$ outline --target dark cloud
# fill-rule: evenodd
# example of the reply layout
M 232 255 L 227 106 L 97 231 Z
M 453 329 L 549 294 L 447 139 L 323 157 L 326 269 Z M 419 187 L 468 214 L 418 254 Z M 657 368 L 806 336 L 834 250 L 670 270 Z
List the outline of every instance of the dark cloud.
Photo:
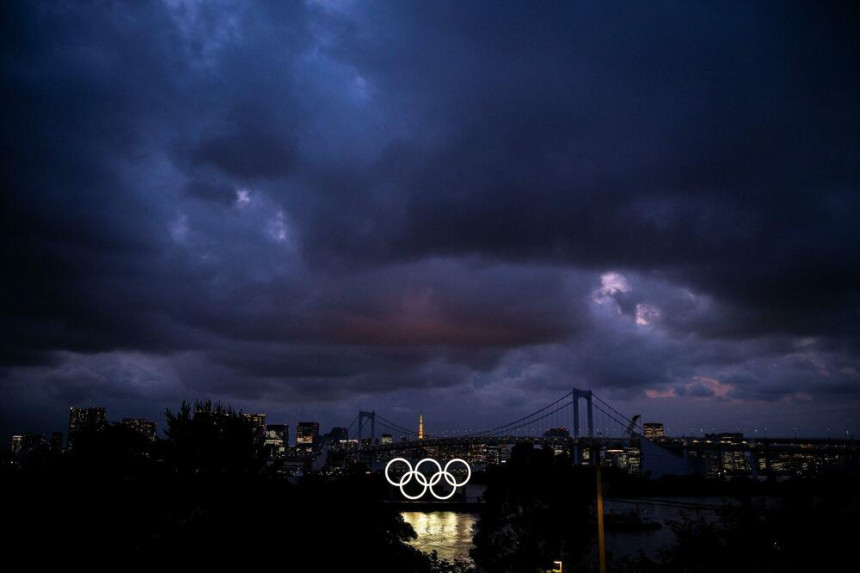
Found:
M 787 405 L 839 402 L 857 405 L 860 341 L 859 173 L 853 150 L 859 148 L 857 9 L 850 4 L 747 6 L 725 4 L 613 6 L 391 2 L 368 5 L 315 1 L 250 5 L 225 1 L 92 4 L 6 2 L 0 9 L 4 127 L 0 165 L 0 305 L 5 428 L 81 401 L 106 402 L 119 411 L 159 412 L 168 400 L 209 396 L 284 415 L 343 416 L 368 405 L 409 418 L 421 406 L 452 427 L 501 421 L 576 385 L 593 387 L 634 408 L 656 404 L 713 405 L 721 420 L 756 403 L 764 415 Z M 475 414 L 474 403 L 488 404 L 487 414 Z
M 188 182 L 184 187 L 184 191 L 190 196 L 206 201 L 212 201 L 224 204 L 228 206 L 234 204 L 237 199 L 237 190 L 227 182 L 219 181 L 214 178 L 198 178 Z
M 286 175 L 295 164 L 295 145 L 282 136 L 267 131 L 261 126 L 252 124 L 239 126 L 233 133 L 216 135 L 201 142 L 189 150 L 179 151 L 195 166 L 213 166 L 230 176 L 249 179 L 263 178 L 268 179 Z

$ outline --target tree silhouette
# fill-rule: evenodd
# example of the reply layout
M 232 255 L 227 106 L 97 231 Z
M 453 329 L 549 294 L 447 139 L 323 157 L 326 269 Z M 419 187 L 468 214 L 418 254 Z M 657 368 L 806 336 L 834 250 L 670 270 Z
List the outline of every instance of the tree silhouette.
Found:
M 592 531 L 590 505 L 594 498 L 593 472 L 588 468 L 573 467 L 568 456 L 554 456 L 552 451 L 535 449 L 531 444 L 518 444 L 512 452 L 511 460 L 506 467 L 490 474 L 484 498 L 486 503 L 481 511 L 474 540 L 475 546 L 471 553 L 477 565 L 487 571 L 511 573 L 526 573 L 550 570 L 552 561 L 560 559 L 570 564 L 579 562 L 589 545 Z
M 166 435 L 165 460 L 169 467 L 181 475 L 219 476 L 226 477 L 252 474 L 260 470 L 261 464 L 255 445 L 252 426 L 249 421 L 231 407 L 208 401 L 195 401 L 194 409 L 184 400 L 177 412 L 166 411 L 167 424 Z
M 145 472 L 153 444 L 142 434 L 119 423 L 114 423 L 102 428 L 86 428 L 80 431 L 75 440 L 75 447 L 70 453 L 69 460 L 70 468 L 82 477 L 94 478 L 129 477 L 138 476 Z

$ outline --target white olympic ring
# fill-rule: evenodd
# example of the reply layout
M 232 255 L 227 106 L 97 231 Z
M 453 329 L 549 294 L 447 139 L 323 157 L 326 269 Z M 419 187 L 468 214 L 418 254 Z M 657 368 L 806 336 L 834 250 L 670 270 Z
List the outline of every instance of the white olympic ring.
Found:
M 408 460 L 398 457 L 389 461 L 385 468 L 385 478 L 392 486 L 399 487 L 403 496 L 411 500 L 416 500 L 424 496 L 428 489 L 435 498 L 441 500 L 450 499 L 456 493 L 456 488 L 464 485 L 471 479 L 471 468 L 465 460 L 458 458 L 454 458 L 448 461 L 443 469 L 441 465 L 437 460 L 430 458 L 424 458 L 415 465 L 414 469 Z M 405 463 L 409 469 L 402 476 L 399 482 L 393 481 L 389 475 L 389 469 L 392 464 L 398 461 Z M 458 483 L 454 475 L 448 471 L 453 462 L 460 462 L 466 467 L 467 473 L 466 479 L 462 483 Z M 413 477 L 418 484 L 424 487 L 418 495 L 413 496 L 406 493 L 403 487 L 412 481 Z M 429 479 L 418 470 L 425 461 L 436 465 L 437 471 Z M 448 494 L 441 496 L 435 492 L 434 487 L 443 480 L 452 488 Z

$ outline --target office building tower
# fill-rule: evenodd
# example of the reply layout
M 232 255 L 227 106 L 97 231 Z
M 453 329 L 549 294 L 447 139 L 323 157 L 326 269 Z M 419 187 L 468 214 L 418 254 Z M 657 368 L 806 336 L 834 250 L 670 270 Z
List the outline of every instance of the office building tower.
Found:
M 142 418 L 123 418 L 122 425 L 127 428 L 139 433 L 149 441 L 153 443 L 156 439 L 156 422 Z
M 253 441 L 256 448 L 261 449 L 265 443 L 266 435 L 266 415 L 257 413 L 243 413 L 242 416 L 250 423 L 252 431 Z
M 643 423 L 643 434 L 646 439 L 653 439 L 660 438 L 664 437 L 664 427 L 663 423 Z
M 63 436 L 61 432 L 54 432 L 51 434 L 50 445 L 49 443 L 51 454 L 57 454 L 61 453 L 62 449 L 63 441 Z
M 266 426 L 264 446 L 266 454 L 269 459 L 284 459 L 289 441 L 289 425 L 283 424 L 272 424 Z
M 47 451 L 48 443 L 43 434 L 29 433 L 25 433 L 21 435 L 14 435 L 12 438 L 11 448 L 13 454 L 27 454 L 38 451 L 41 452 Z
M 102 407 L 79 408 L 73 407 L 70 410 L 68 437 L 68 449 L 72 451 L 76 439 L 84 432 L 95 431 L 101 431 L 105 429 L 107 425 L 106 416 L 106 409 Z
M 296 449 L 308 453 L 312 452 L 318 440 L 319 434 L 319 423 L 315 422 L 299 422 L 296 431 Z

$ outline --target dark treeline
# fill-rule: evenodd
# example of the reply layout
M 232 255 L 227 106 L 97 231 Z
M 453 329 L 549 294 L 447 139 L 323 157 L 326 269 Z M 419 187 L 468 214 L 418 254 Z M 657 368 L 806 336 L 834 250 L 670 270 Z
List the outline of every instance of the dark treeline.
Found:
M 835 570 L 853 558 L 853 543 L 860 521 L 860 496 L 857 473 L 839 472 L 813 478 L 797 478 L 784 481 L 743 478 L 728 480 L 707 479 L 701 476 L 669 477 L 658 480 L 643 479 L 616 468 L 603 468 L 603 490 L 608 497 L 691 496 L 719 497 L 727 502 L 713 519 L 694 518 L 684 515 L 679 521 L 668 523 L 677 541 L 659 550 L 656 557 L 608 555 L 608 571 L 640 573 L 673 572 L 754 572 L 767 573 Z M 509 465 L 487 473 L 486 504 L 480 514 L 472 556 L 482 571 L 510 573 L 548 571 L 556 558 L 580 571 L 596 571 L 595 475 L 593 468 L 573 466 L 567 456 L 554 456 L 552 452 L 522 444 L 515 447 Z
M 3 524 L 9 532 L 2 545 L 30 563 L 48 564 L 75 563 L 134 566 L 259 566 L 262 555 L 278 564 L 281 570 L 428 572 L 455 571 L 455 566 L 419 552 L 404 542 L 416 535 L 395 509 L 378 502 L 388 490 L 380 476 L 368 476 L 365 467 L 358 466 L 337 479 L 327 480 L 310 476 L 295 484 L 267 473 L 249 422 L 233 409 L 217 404 L 198 403 L 194 409 L 185 403 L 175 412 L 167 411 L 166 439 L 151 442 L 136 432 L 118 424 L 77 435 L 72 452 L 30 460 L 24 468 L 3 467 Z
M 420 553 L 405 542 L 415 535 L 396 508 L 383 502 L 391 493 L 382 476 L 357 463 L 337 478 L 308 475 L 300 480 L 287 480 L 267 469 L 249 421 L 230 408 L 217 404 L 200 403 L 168 412 L 165 438 L 152 442 L 121 424 L 77 435 L 73 451 L 62 455 L 36 455 L 17 468 L 6 464 L 2 468 L 4 549 L 32 564 L 90 563 L 111 566 L 254 566 L 265 555 L 286 571 L 465 572 L 474 570 L 464 563 L 450 563 Z M 729 481 L 683 478 L 648 481 L 605 467 L 604 489 L 608 496 L 719 495 L 735 502 L 714 521 L 686 519 L 670 524 L 678 539 L 655 558 L 609 556 L 609 571 L 656 572 L 756 571 L 761 572 L 825 570 L 850 557 L 860 512 L 855 475 L 840 474 L 781 483 L 739 479 Z M 521 444 L 514 448 L 510 462 L 476 477 L 487 485 L 471 552 L 478 572 L 533 573 L 549 570 L 554 559 L 564 560 L 566 570 L 595 570 L 595 475 L 592 467 L 575 467 L 567 456 Z

